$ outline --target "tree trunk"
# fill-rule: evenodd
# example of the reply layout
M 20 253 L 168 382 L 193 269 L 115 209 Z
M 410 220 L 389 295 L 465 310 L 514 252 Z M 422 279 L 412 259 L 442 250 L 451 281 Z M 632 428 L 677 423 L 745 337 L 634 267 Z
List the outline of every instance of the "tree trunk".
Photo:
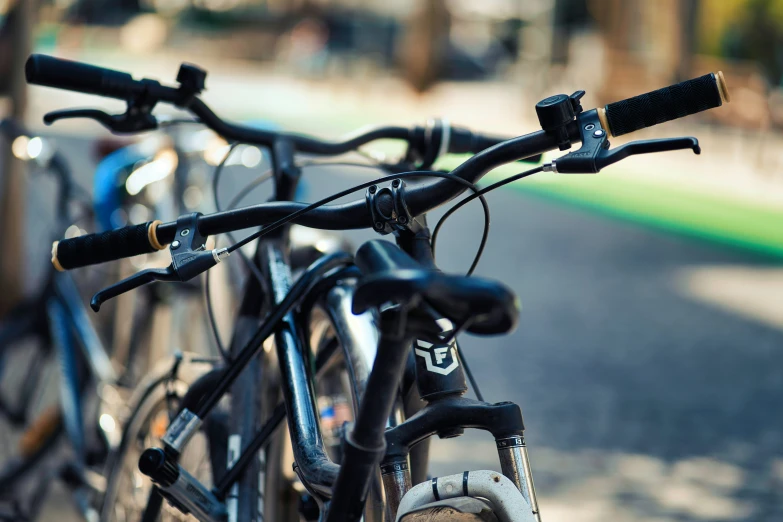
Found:
M 445 0 L 428 0 L 420 3 L 418 9 L 408 21 L 402 47 L 401 63 L 403 76 L 410 86 L 417 92 L 424 92 L 430 89 L 440 78 L 443 72 L 449 44 L 449 34 L 451 23 L 451 16 L 447 6 Z
M 25 210 L 26 190 L 24 168 L 20 161 L 12 155 L 9 142 L 2 154 L 2 198 L 0 202 L 0 296 L 0 314 L 4 314 L 21 298 L 24 288 L 26 247 L 25 240 Z M 24 74 L 24 65 L 32 46 L 32 31 L 35 9 L 35 0 L 18 0 L 12 8 L 16 11 L 10 32 L 11 48 L 11 60 L 9 89 L 10 101 L 10 117 L 23 123 L 27 100 L 26 84 Z

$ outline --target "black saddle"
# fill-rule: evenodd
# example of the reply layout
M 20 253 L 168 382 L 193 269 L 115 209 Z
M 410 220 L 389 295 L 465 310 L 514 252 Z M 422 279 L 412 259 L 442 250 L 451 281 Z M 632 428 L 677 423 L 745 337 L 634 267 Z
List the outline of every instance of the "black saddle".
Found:
M 444 274 L 424 267 L 392 243 L 381 240 L 373 240 L 363 244 L 356 253 L 355 262 L 363 273 L 353 298 L 353 312 L 357 314 L 386 303 L 411 303 L 418 299 L 423 300 L 437 312 L 457 325 L 467 324 L 466 331 L 477 334 L 502 334 L 513 330 L 517 323 L 519 311 L 518 301 L 512 291 L 501 283 L 482 278 Z

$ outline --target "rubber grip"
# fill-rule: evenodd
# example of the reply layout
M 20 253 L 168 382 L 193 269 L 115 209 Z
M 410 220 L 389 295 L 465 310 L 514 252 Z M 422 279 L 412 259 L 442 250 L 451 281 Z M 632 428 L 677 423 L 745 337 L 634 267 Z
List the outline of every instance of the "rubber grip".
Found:
M 67 270 L 116 260 L 161 250 L 164 246 L 158 243 L 155 233 L 159 220 L 142 224 L 130 226 L 97 234 L 90 234 L 62 240 L 55 243 L 52 250 L 52 262 L 58 270 Z
M 141 82 L 137 81 L 128 73 L 112 70 L 74 61 L 67 60 L 39 54 L 32 54 L 28 59 L 25 66 L 26 79 L 28 83 L 84 93 L 93 94 L 121 99 L 127 99 L 144 88 Z
M 706 75 L 605 106 L 606 121 L 610 135 L 617 136 L 717 107 L 721 106 L 724 100 L 728 102 L 728 95 L 722 73 L 711 73 Z
M 422 265 L 420 264 L 394 244 L 383 240 L 372 240 L 363 244 L 358 250 L 355 257 L 355 263 L 365 275 L 399 269 L 421 269 Z

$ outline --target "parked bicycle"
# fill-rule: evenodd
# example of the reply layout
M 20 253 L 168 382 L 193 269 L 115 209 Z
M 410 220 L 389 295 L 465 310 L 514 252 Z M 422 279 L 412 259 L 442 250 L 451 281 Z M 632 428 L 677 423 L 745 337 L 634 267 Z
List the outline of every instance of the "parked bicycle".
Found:
M 611 149 L 607 139 L 724 104 L 729 99 L 722 73 L 710 74 L 597 109 L 583 110 L 580 100 L 584 92 L 548 97 L 535 106 L 543 130 L 504 141 L 441 124 L 425 128 L 381 127 L 335 142 L 249 128 L 221 120 L 199 97 L 206 73 L 188 64 L 181 67 L 176 88 L 115 71 L 33 54 L 25 70 L 30 83 L 127 100 L 129 111 L 119 116 L 88 114 L 108 126 L 123 122 L 114 130 L 134 132 L 154 127 L 153 105 L 166 102 L 187 110 L 226 139 L 269 147 L 272 154 L 276 201 L 204 215 L 189 214 L 167 223 L 156 221 L 99 234 L 59 241 L 53 256 L 62 268 L 69 269 L 125 258 L 169 246 L 173 263 L 166 269 L 146 270 L 97 293 L 90 302 L 96 311 L 107 300 L 154 281 L 181 282 L 197 277 L 252 241 L 258 241 L 254 260 L 264 280 L 249 279 L 235 326 L 228 363 L 210 373 L 210 384 L 192 392 L 195 406 L 182 409 L 161 438 L 162 447 L 146 447 L 137 464 L 172 506 L 201 520 L 290 520 L 293 516 L 331 521 L 385 520 L 450 520 L 461 513 L 464 519 L 515 521 L 540 520 L 519 406 L 510 402 L 484 403 L 457 344 L 457 334 L 498 335 L 510 332 L 517 324 L 517 299 L 505 285 L 487 279 L 441 273 L 435 266 L 433 244 L 442 221 L 431 236 L 425 214 L 469 190 L 474 191 L 443 216 L 495 188 L 542 171 L 565 174 L 594 173 L 631 155 L 678 150 L 701 151 L 695 137 L 638 141 Z M 393 173 L 310 204 L 290 201 L 301 174 L 295 154 L 339 155 L 381 137 L 408 142 L 407 162 L 387 167 Z M 485 430 L 494 436 L 502 472 L 470 471 L 451 476 L 427 479 L 426 441 L 433 436 L 458 437 L 466 427 Z M 378 239 L 363 244 L 356 253 L 323 254 L 294 280 L 289 262 L 287 230 L 293 223 L 318 229 L 335 230 L 370 228 L 382 234 L 393 234 L 397 245 Z M 193 477 L 179 459 L 210 414 L 224 406 L 229 397 L 226 469 L 214 461 L 211 485 Z M 341 363 L 352 401 L 338 454 L 325 447 L 315 393 L 332 364 Z M 580 141 L 580 149 L 479 190 L 474 183 L 498 166 L 556 149 L 567 150 Z M 449 173 L 428 170 L 431 158 L 445 151 L 477 154 Z M 231 246 L 207 249 L 204 237 L 249 229 L 259 229 Z M 161 508 L 161 497 L 151 494 L 142 520 L 153 520 Z M 361 189 L 365 197 L 348 203 L 328 204 Z M 287 418 L 291 459 L 278 426 Z M 288 480 L 282 463 L 291 462 L 298 481 Z M 469 379 L 479 400 L 464 398 Z
M 184 347 L 182 343 L 167 351 L 168 359 L 152 352 L 143 339 L 160 337 L 161 332 L 171 331 L 172 336 L 185 331 L 185 325 L 175 319 L 151 320 L 163 307 L 165 299 L 147 299 L 142 313 L 123 320 L 134 335 L 126 350 L 111 339 L 111 324 L 97 325 L 107 327 L 96 329 L 83 302 L 80 288 L 105 283 L 107 274 L 97 270 L 78 281 L 50 265 L 43 283 L 33 296 L 18 304 L 0 323 L 0 372 L 4 386 L 0 401 L 5 434 L 0 463 L 0 519 L 36 519 L 53 481 L 67 485 L 79 511 L 88 520 L 104 494 L 105 476 L 121 438 L 122 422 L 129 413 L 143 407 L 148 408 L 151 400 L 177 405 L 192 381 L 216 362 L 209 354 L 209 343 L 203 339 L 197 350 L 174 356 L 173 352 Z M 51 140 L 34 135 L 12 120 L 3 120 L 0 125 L 3 138 L 13 142 L 13 152 L 32 167 L 53 173 L 56 183 L 55 219 L 49 237 L 57 238 L 67 229 L 70 234 L 77 235 L 92 224 L 95 205 L 89 193 L 74 180 L 67 161 Z M 113 212 L 124 212 L 132 205 L 117 200 Z M 116 171 L 98 171 L 96 178 L 116 177 Z

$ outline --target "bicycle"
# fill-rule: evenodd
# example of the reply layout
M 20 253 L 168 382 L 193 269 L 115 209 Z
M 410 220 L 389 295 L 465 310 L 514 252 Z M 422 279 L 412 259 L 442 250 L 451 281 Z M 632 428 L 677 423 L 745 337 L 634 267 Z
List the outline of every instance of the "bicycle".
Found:
M 434 263 L 433 242 L 445 218 L 468 202 L 500 186 L 543 171 L 565 174 L 594 173 L 631 155 L 678 150 L 701 151 L 697 140 L 690 137 L 632 142 L 610 150 L 608 138 L 712 108 L 730 101 L 722 73 L 710 74 L 597 109 L 583 110 L 580 100 L 585 92 L 547 97 L 535 107 L 543 130 L 494 144 L 462 129 L 377 128 L 340 142 L 325 142 L 309 137 L 251 129 L 221 120 L 199 99 L 206 73 L 188 64 L 181 67 L 176 88 L 149 79 L 135 80 L 126 73 L 35 55 L 28 61 L 26 73 L 30 83 L 123 99 L 132 107 L 169 103 L 185 109 L 227 139 L 267 146 L 272 150 L 277 201 L 205 215 L 186 215 L 171 223 L 152 222 L 104 234 L 61 241 L 54 254 L 64 268 L 76 268 L 148 252 L 155 245 L 169 244 L 173 263 L 165 270 L 141 272 L 96 294 L 91 302 L 96 310 L 102 302 L 153 281 L 184 281 L 208 270 L 249 242 L 258 240 L 255 262 L 263 272 L 266 290 L 250 279 L 234 333 L 231 359 L 194 409 L 183 409 L 162 437 L 163 448 L 147 448 L 141 455 L 138 468 L 154 482 L 158 491 L 173 505 L 203 521 L 254 520 L 274 512 L 273 520 L 285 520 L 284 505 L 275 506 L 280 467 L 267 460 L 277 427 L 287 418 L 296 475 L 308 493 L 301 496 L 300 511 L 308 520 L 411 520 L 417 515 L 445 521 L 460 513 L 469 519 L 513 521 L 540 520 L 519 405 L 507 402 L 484 403 L 455 340 L 459 332 L 496 336 L 514 329 L 518 313 L 516 298 L 506 286 L 490 280 L 440 273 Z M 399 171 L 309 204 L 287 201 L 299 177 L 294 153 L 339 154 L 381 137 L 408 140 L 410 157 L 423 150 L 472 152 L 476 154 L 449 173 L 423 170 Z M 243 416 L 246 430 L 228 436 L 228 468 L 211 489 L 194 478 L 176 460 L 204 419 L 229 391 L 232 399 L 231 417 Z M 322 438 L 313 381 L 339 348 L 348 364 L 358 363 L 349 374 L 356 398 L 354 421 L 343 432 L 339 465 L 332 460 Z M 476 471 L 426 480 L 426 440 L 460 435 L 466 427 L 490 431 L 496 442 L 502 472 Z M 366 228 L 395 236 L 397 245 L 377 239 L 363 244 L 355 254 L 324 254 L 293 280 L 286 253 L 286 228 L 291 224 L 330 230 Z M 567 150 L 577 141 L 583 146 L 550 162 L 480 189 L 474 183 L 495 167 L 556 149 Z M 208 250 L 202 242 L 181 241 L 190 234 L 212 235 L 259 227 L 258 231 L 227 247 Z M 335 339 L 314 344 L 311 310 L 319 305 L 326 311 Z M 469 189 L 474 192 L 450 209 L 430 234 L 425 214 Z M 403 404 L 409 394 L 421 397 L 425 405 L 415 414 Z M 334 200 L 366 188 L 364 199 L 331 206 Z M 266 497 L 259 497 L 257 472 L 265 470 Z M 469 379 L 479 400 L 464 398 Z M 151 520 L 157 508 L 151 496 L 145 520 Z M 261 372 L 265 388 L 260 395 L 253 379 Z M 259 409 L 267 420 L 255 430 Z M 473 150 L 474 141 L 488 146 Z M 277 356 L 279 376 L 272 371 Z M 361 366 L 369 353 L 370 366 Z M 243 370 L 252 382 L 242 381 Z M 384 494 L 375 488 L 380 479 Z M 424 183 L 423 177 L 441 178 Z
M 188 387 L 202 372 L 197 371 L 199 365 L 206 371 L 203 361 L 214 363 L 213 359 L 185 352 L 163 362 L 144 356 L 134 349 L 123 351 L 103 342 L 84 305 L 77 283 L 69 273 L 57 271 L 51 265 L 44 282 L 34 296 L 20 303 L 0 324 L 0 369 L 7 392 L 0 397 L 0 413 L 8 424 L 21 432 L 15 455 L 11 439 L 5 440 L 3 458 L 0 462 L 0 498 L 13 501 L 0 515 L 11 520 L 36 518 L 52 481 L 61 480 L 68 486 L 81 514 L 87 518 L 93 510 L 93 497 L 102 495 L 104 478 L 108 468 L 101 468 L 117 448 L 127 403 L 133 410 L 145 405 L 146 396 L 166 387 L 166 399 L 172 402 L 185 394 Z M 93 204 L 89 194 L 75 182 L 65 158 L 49 140 L 31 134 L 13 121 L 3 120 L 0 124 L 0 133 L 15 144 L 14 152 L 31 164 L 53 173 L 57 183 L 55 211 L 55 235 L 66 229 L 78 229 L 82 221 L 91 219 Z M 55 371 L 59 372 L 60 398 L 49 397 L 52 387 L 48 385 Z M 52 458 L 65 436 L 72 455 Z M 97 273 L 80 282 L 93 286 L 106 274 Z M 134 323 L 139 333 L 152 328 L 141 317 Z M 134 366 L 141 366 L 146 379 L 133 377 Z M 77 203 L 80 214 L 75 216 L 71 210 Z M 135 387 L 140 396 L 132 396 L 131 389 Z M 151 312 L 157 307 L 153 303 L 146 309 Z M 139 338 L 130 348 L 138 348 Z
M 12 485 L 26 479 L 46 455 L 52 451 L 60 435 L 66 430 L 71 439 L 78 460 L 90 458 L 86 441 L 91 435 L 94 443 L 95 435 L 82 429 L 82 414 L 85 406 L 78 398 L 84 387 L 80 380 L 90 371 L 107 379 L 115 373 L 100 342 L 98 334 L 85 312 L 77 286 L 70 274 L 56 275 L 52 269 L 33 296 L 21 301 L 0 323 L 0 368 L 4 382 L 12 384 L 0 400 L 0 411 L 10 427 L 23 430 L 18 440 L 19 454 L 12 456 L 4 454 L 0 469 L 0 492 L 7 493 Z M 16 122 L 7 119 L 0 122 L 3 138 L 12 143 L 13 154 L 30 165 L 52 173 L 57 184 L 55 210 L 55 237 L 70 225 L 90 217 L 89 197 L 74 181 L 67 163 L 62 155 L 48 140 L 30 133 Z M 51 363 L 55 355 L 60 364 L 62 402 L 46 406 L 45 391 L 52 372 Z M 71 220 L 71 204 L 79 204 L 82 216 Z M 5 443 L 10 451 L 13 442 L 8 439 Z M 80 357 L 75 342 L 84 351 Z M 93 444 L 92 451 L 101 451 Z

